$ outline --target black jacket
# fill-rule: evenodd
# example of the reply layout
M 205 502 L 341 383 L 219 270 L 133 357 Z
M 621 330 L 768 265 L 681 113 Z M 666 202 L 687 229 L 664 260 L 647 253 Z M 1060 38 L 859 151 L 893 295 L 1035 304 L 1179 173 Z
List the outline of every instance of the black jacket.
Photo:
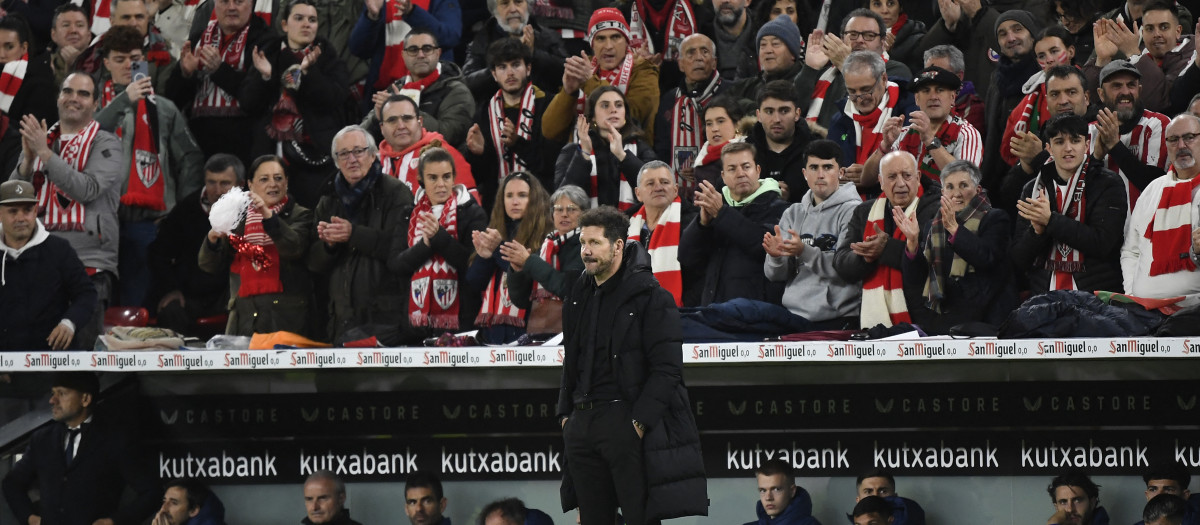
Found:
M 228 297 L 229 269 L 228 264 L 213 274 L 199 269 L 197 254 L 210 229 L 207 212 L 201 206 L 202 188 L 187 196 L 175 206 L 159 224 L 159 233 L 149 247 L 148 261 L 153 277 L 153 281 L 158 288 L 154 292 L 155 298 L 177 290 L 183 293 L 188 305 L 208 304 L 217 306 L 209 315 L 225 312 L 225 302 L 221 299 Z
M 528 22 L 534 31 L 534 43 L 531 79 L 537 87 L 548 93 L 555 92 L 561 84 L 565 61 L 568 54 L 561 38 L 558 33 L 542 26 L 531 16 Z M 491 97 L 499 87 L 494 80 L 487 62 L 487 49 L 494 41 L 511 36 L 493 17 L 485 21 L 483 30 L 476 33 L 468 48 L 463 71 L 467 85 L 477 101 Z
M 780 304 L 785 284 L 768 281 L 763 271 L 766 254 L 762 246 L 764 233 L 771 232 L 788 206 L 775 191 L 767 191 L 745 205 L 736 208 L 725 204 L 719 214 L 706 226 L 701 225 L 699 215 L 681 232 L 678 257 L 684 271 L 703 271 L 704 278 L 699 307 L 740 297 Z
M 681 95 L 699 96 L 712 80 L 707 80 L 693 90 L 689 90 L 685 81 L 681 81 L 676 87 L 664 90 L 659 102 L 657 115 L 654 121 L 655 125 L 654 136 L 657 137 L 654 147 L 656 156 L 673 167 L 677 168 L 677 161 L 673 158 L 672 145 L 672 132 L 680 125 L 676 122 L 674 113 L 675 103 Z M 721 82 L 713 91 L 714 96 L 726 92 L 734 83 L 734 79 L 721 76 Z M 696 125 L 703 129 L 703 106 L 698 110 Z M 696 153 L 702 156 L 703 152 Z
M 1032 55 L 1022 57 L 1019 62 L 1012 62 L 1006 57 L 1001 58 L 991 79 L 985 97 L 985 119 L 987 123 L 987 130 L 981 130 L 985 139 L 984 151 L 989 153 L 982 158 L 981 167 L 983 174 L 983 184 L 990 191 L 998 190 L 1002 180 L 1010 167 L 1000 154 L 1001 148 L 1008 148 L 1009 144 L 1001 144 L 1008 118 L 1016 106 L 1025 96 L 1021 88 L 1030 77 L 1038 71 L 1038 65 Z
M 59 237 L 46 234 L 44 227 L 39 224 L 30 245 L 15 259 L 4 249 L 0 249 L 0 258 L 4 258 L 0 273 L 0 350 L 49 350 L 46 338 L 64 318 L 75 324 L 76 333 L 80 332 L 92 318 L 97 299 L 97 293 L 82 264 L 69 242 Z M 91 350 L 91 341 L 81 341 L 71 348 Z M 39 241 L 39 235 L 45 237 Z
M 76 524 L 89 524 L 99 519 L 110 518 L 118 525 L 137 525 L 148 519 L 158 507 L 161 496 L 154 473 L 122 428 L 94 415 L 93 421 L 84 425 L 75 457 L 68 467 L 64 457 L 67 427 L 57 422 L 36 431 L 31 437 L 25 453 L 3 480 L 3 493 L 13 513 L 21 523 L 27 523 L 31 514 L 38 514 L 45 525 Z M 36 486 L 40 493 L 40 510 L 36 512 L 27 492 Z M 136 493 L 136 498 L 123 506 L 121 495 L 127 485 Z
M 581 299 L 595 287 L 594 277 L 585 273 L 580 275 L 564 296 L 564 363 L 557 412 L 559 418 L 571 415 L 580 356 L 586 343 L 612 356 L 613 372 L 623 400 L 630 403 L 633 418 L 646 426 L 646 432 L 642 442 L 647 486 L 646 519 L 654 521 L 682 516 L 707 514 L 708 497 L 698 431 L 682 376 L 682 335 L 678 311 L 670 294 L 660 287 L 650 270 L 648 255 L 639 243 L 627 243 L 623 254 L 621 283 L 604 297 L 599 314 L 600 326 L 611 327 L 608 341 L 584 343 L 574 321 L 583 315 Z M 569 470 L 564 468 L 562 499 L 564 512 L 576 506 Z
M 890 61 L 898 61 L 904 64 L 913 72 L 923 69 L 924 65 L 923 54 L 924 49 L 920 44 L 926 32 L 926 23 L 915 18 L 910 14 L 908 19 L 895 36 L 894 44 L 888 51 Z
M 535 288 L 535 284 L 539 283 L 549 292 L 561 298 L 574 281 L 584 270 L 584 264 L 581 257 L 579 234 L 564 241 L 559 251 L 561 270 L 556 270 L 547 262 L 534 253 L 530 255 L 521 271 L 514 271 L 511 267 L 507 270 L 509 295 L 514 305 L 527 310 L 532 306 L 532 293 Z
M 1054 191 L 1047 192 L 1052 211 L 1049 222 L 1042 235 L 1035 234 L 1029 221 L 1018 217 L 1010 252 L 1017 271 L 1028 275 L 1031 291 L 1036 294 L 1048 291 L 1052 271 L 1044 268 L 1048 255 L 1057 240 L 1080 251 L 1083 256 L 1083 270 L 1073 274 L 1079 290 L 1088 291 L 1100 290 L 1122 292 L 1123 286 L 1119 257 L 1123 240 L 1128 201 L 1123 181 L 1114 173 L 1100 166 L 1099 162 L 1093 160 L 1089 164 L 1085 179 L 1084 197 L 1085 201 L 1084 224 L 1059 214 Z M 1039 174 L 1047 188 L 1054 188 L 1056 175 L 1054 164 L 1046 164 Z M 1025 187 L 1021 198 L 1030 198 L 1035 181 L 1031 180 Z
M 7 114 L 11 122 L 10 126 L 15 126 L 19 130 L 21 120 L 24 114 L 32 114 L 40 120 L 44 120 L 48 123 L 52 123 L 58 120 L 57 95 L 60 86 L 56 86 L 55 76 L 49 62 L 53 56 L 53 52 L 46 52 L 34 58 L 30 58 L 25 76 Z
M 756 123 L 749 141 L 756 147 L 756 162 L 761 167 L 761 178 L 771 178 L 788 185 L 788 202 L 794 203 L 800 202 L 809 188 L 803 172 L 807 160 L 804 153 L 812 137 L 808 127 L 803 120 L 796 123 L 796 129 L 791 144 L 782 151 L 777 153 L 771 150 L 767 141 L 762 123 Z
M 655 160 L 656 156 L 650 144 L 642 139 L 627 139 L 623 142 L 628 146 L 632 140 L 636 140 L 637 155 L 627 152 L 624 161 L 618 161 L 610 150 L 608 141 L 602 138 L 599 132 L 593 130 L 590 134 L 594 150 L 597 175 L 598 205 L 617 206 L 620 196 L 620 181 L 622 174 L 632 190 L 637 184 L 637 176 L 644 163 Z M 584 159 L 577 143 L 570 143 L 561 149 L 554 167 L 554 189 L 569 184 L 577 185 L 587 191 L 590 187 L 591 162 Z

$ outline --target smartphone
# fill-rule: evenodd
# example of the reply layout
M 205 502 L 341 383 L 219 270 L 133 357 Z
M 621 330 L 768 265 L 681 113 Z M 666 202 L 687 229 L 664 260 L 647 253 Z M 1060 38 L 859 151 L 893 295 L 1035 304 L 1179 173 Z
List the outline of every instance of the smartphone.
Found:
M 142 78 L 149 77 L 149 69 L 147 61 L 134 61 L 131 66 L 131 81 L 136 82 Z

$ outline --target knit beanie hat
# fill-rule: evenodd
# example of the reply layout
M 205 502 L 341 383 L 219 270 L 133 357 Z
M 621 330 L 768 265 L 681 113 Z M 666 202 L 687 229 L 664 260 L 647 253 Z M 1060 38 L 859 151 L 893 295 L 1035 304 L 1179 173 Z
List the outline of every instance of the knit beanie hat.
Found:
M 780 39 L 790 51 L 797 61 L 802 59 L 801 48 L 803 44 L 803 40 L 799 30 L 795 23 L 794 24 L 788 16 L 782 14 L 764 25 L 759 30 L 756 36 L 755 43 L 759 43 L 766 36 L 774 36 Z
M 994 25 L 993 32 L 993 36 L 997 33 L 1001 24 L 1007 21 L 1014 20 L 1023 26 L 1029 32 L 1033 35 L 1037 35 L 1041 31 L 1042 27 L 1029 11 L 1021 10 L 1009 10 L 1000 14 Z
M 630 32 L 624 15 L 616 8 L 608 7 L 599 9 L 594 12 L 589 20 L 588 27 L 588 42 L 590 46 L 596 34 L 601 31 L 610 29 L 614 29 L 621 33 L 628 40 L 630 37 Z

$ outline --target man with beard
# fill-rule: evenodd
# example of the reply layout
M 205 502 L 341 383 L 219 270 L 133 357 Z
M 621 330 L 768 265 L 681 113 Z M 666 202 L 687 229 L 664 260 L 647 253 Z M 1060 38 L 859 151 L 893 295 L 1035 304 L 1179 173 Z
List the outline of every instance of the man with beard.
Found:
M 466 84 L 460 67 L 451 61 L 440 61 L 442 50 L 433 32 L 427 29 L 413 29 L 404 39 L 403 54 L 408 74 L 393 82 L 388 88 L 373 94 L 374 110 L 368 113 L 361 126 L 374 132 L 379 123 L 379 112 L 389 96 L 398 93 L 406 95 L 417 102 L 424 125 L 429 131 L 438 132 L 451 144 L 460 144 L 465 140 L 475 107 L 475 100 Z
M 1194 227 L 1200 219 L 1197 215 L 1200 204 L 1199 182 L 1200 166 L 1195 157 L 1200 136 L 1200 119 L 1188 114 L 1183 114 L 1171 120 L 1165 131 L 1169 171 L 1149 184 L 1138 199 L 1129 220 L 1121 253 L 1121 265 L 1124 289 L 1129 294 L 1140 297 L 1163 298 L 1200 294 L 1200 275 L 1195 270 L 1200 259 L 1200 228 Z M 1150 490 L 1152 480 L 1147 479 L 1147 496 L 1155 495 Z M 1175 488 L 1181 492 L 1187 488 L 1186 484 Z
M 756 54 L 755 38 L 757 28 L 747 8 L 747 0 L 715 0 L 714 5 L 716 12 L 712 33 L 716 48 L 717 70 L 723 78 L 730 82 L 755 75 L 754 66 Z
M 1101 72 L 1098 94 L 1104 107 L 1098 111 L 1095 122 L 1091 124 L 1089 132 L 1092 138 L 1092 156 L 1105 163 L 1106 167 L 1119 175 L 1126 184 L 1130 210 L 1137 201 L 1139 193 L 1153 181 L 1165 174 L 1167 150 L 1164 140 L 1164 131 L 1170 119 L 1164 115 L 1145 109 L 1141 102 L 1141 72 L 1124 59 L 1108 63 Z
M 450 519 L 444 515 L 448 501 L 443 494 L 442 482 L 430 471 L 417 471 L 408 475 L 405 484 L 405 512 L 410 521 L 411 525 L 451 525 Z
M 885 52 L 885 41 L 888 29 L 881 16 L 868 9 L 856 9 L 850 13 L 842 23 L 841 37 L 815 30 L 811 36 L 800 73 L 796 80 L 798 93 L 811 93 L 810 102 L 803 108 L 809 122 L 813 122 L 822 127 L 829 128 L 838 110 L 837 105 L 830 102 L 840 100 L 846 93 L 847 82 L 845 78 L 844 62 L 850 53 L 869 50 L 882 58 Z M 895 81 L 906 81 L 912 77 L 912 71 L 900 61 L 886 60 L 885 65 L 886 76 Z
M 845 167 L 845 179 L 857 185 L 861 193 L 870 191 L 877 185 L 873 176 L 864 172 L 870 157 L 879 149 L 884 137 L 883 128 L 892 117 L 899 117 L 903 120 L 916 109 L 911 95 L 901 91 L 897 84 L 889 81 L 882 58 L 873 51 L 856 51 L 849 55 L 842 66 L 847 96 L 841 102 L 829 128 L 828 138 L 839 144 L 843 151 L 840 164 Z
M 1117 7 L 1107 12 L 1097 15 L 1103 18 L 1121 22 L 1128 30 L 1136 32 L 1138 27 L 1144 27 L 1144 16 L 1153 2 L 1146 0 L 1125 0 Z M 1170 1 L 1179 9 L 1180 23 L 1189 28 L 1193 20 L 1191 12 L 1178 1 Z M 1113 2 L 1104 2 L 1110 7 Z
M 704 156 L 699 147 L 704 143 L 703 109 L 713 97 L 727 90 L 733 84 L 716 69 L 717 51 L 712 40 L 705 35 L 697 33 L 685 38 L 680 47 L 679 69 L 684 77 L 679 86 L 666 92 L 659 103 L 659 113 L 655 120 L 657 129 L 655 135 L 658 139 L 655 145 L 655 152 L 659 159 L 667 160 L 680 179 L 678 184 L 688 190 L 683 194 L 690 195 L 695 185 L 693 175 L 695 158 Z
M 767 83 L 757 94 L 756 124 L 748 139 L 757 149 L 756 161 L 762 169 L 764 177 L 776 180 L 784 191 L 785 199 L 793 203 L 800 202 L 809 188 L 804 175 L 805 157 L 804 152 L 812 137 L 807 125 L 802 122 L 799 108 L 799 96 L 792 82 L 778 80 Z
M 1143 12 L 1140 35 L 1115 20 L 1102 19 L 1097 22 L 1095 32 L 1095 63 L 1086 67 L 1089 80 L 1094 80 L 1103 67 L 1113 60 L 1128 59 L 1141 72 L 1142 96 L 1143 105 L 1151 111 L 1164 112 L 1172 110 L 1172 91 L 1177 79 L 1193 59 L 1196 50 L 1194 38 L 1181 40 L 1185 27 L 1190 30 L 1190 26 L 1182 25 L 1182 8 L 1173 2 L 1156 1 L 1146 6 Z M 1144 44 L 1144 50 L 1140 49 L 1140 44 Z
M 1005 146 L 1002 142 L 1007 118 L 1025 96 L 1023 86 L 1039 69 L 1034 52 L 1034 35 L 1042 28 L 1028 11 L 1012 10 L 1000 15 L 991 29 L 1000 45 L 1000 56 L 995 73 L 991 78 L 985 99 L 985 119 L 989 127 L 983 134 L 986 138 L 984 150 L 992 153 L 980 165 L 984 176 L 984 187 L 994 191 L 999 187 L 1000 180 L 1009 167 L 998 153 Z
M 1056 511 L 1048 520 L 1047 525 L 1108 525 L 1109 519 L 1106 510 L 1099 505 L 1099 487 L 1082 471 L 1072 470 L 1053 479 L 1047 489 Z
M 530 51 L 532 57 L 528 62 L 529 76 L 533 84 L 543 91 L 548 91 L 561 82 L 564 61 L 568 55 L 561 37 L 554 31 L 540 25 L 536 18 L 530 16 L 530 0 L 487 0 L 488 8 L 494 17 L 484 22 L 484 30 L 478 31 L 467 50 L 467 57 L 463 69 L 466 82 L 476 100 L 483 100 L 491 96 L 498 87 L 497 82 L 493 77 L 491 64 L 488 60 L 490 46 L 496 41 L 509 37 L 515 38 Z

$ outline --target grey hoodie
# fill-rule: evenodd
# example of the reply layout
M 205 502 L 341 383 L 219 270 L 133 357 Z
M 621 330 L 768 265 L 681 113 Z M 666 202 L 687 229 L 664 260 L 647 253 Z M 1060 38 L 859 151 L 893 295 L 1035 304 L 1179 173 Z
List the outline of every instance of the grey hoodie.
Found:
M 791 205 L 782 215 L 779 227 L 786 239 L 789 228 L 806 239 L 806 247 L 798 257 L 766 257 L 764 264 L 765 275 L 770 281 L 787 282 L 782 302 L 792 313 L 814 322 L 858 315 L 861 298 L 861 284 L 847 284 L 834 269 L 834 256 L 838 240 L 847 234 L 847 227 L 854 210 L 862 201 L 852 182 L 841 185 L 831 196 L 819 205 L 813 205 L 812 189 L 806 193 L 800 202 Z M 826 243 L 827 249 L 822 250 L 812 245 L 812 241 L 819 240 L 824 234 L 835 237 Z

